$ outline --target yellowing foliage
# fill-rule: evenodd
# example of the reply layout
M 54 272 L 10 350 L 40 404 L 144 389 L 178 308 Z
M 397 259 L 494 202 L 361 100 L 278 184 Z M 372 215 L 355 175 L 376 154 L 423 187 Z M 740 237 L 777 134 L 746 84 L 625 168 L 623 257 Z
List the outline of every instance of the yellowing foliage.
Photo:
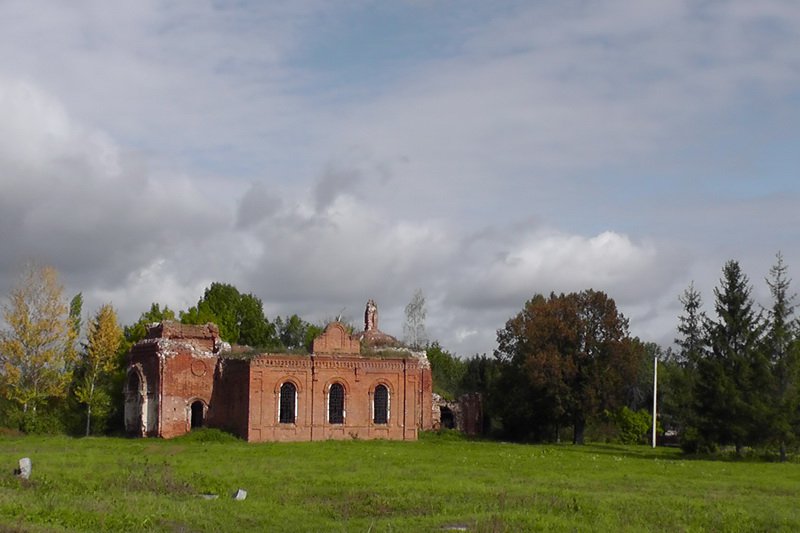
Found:
M 81 364 L 82 378 L 75 391 L 76 399 L 87 406 L 87 415 L 86 434 L 89 435 L 91 427 L 91 419 L 93 410 L 102 410 L 108 408 L 109 400 L 108 394 L 99 385 L 113 372 L 116 362 L 117 353 L 120 347 L 123 337 L 122 329 L 119 325 L 116 313 L 111 304 L 103 304 L 88 325 L 87 341 Z
M 0 332 L 0 387 L 5 397 L 18 403 L 24 410 L 33 409 L 50 398 L 62 398 L 66 396 L 75 358 L 75 334 L 69 315 L 69 307 L 63 296 L 63 288 L 58 279 L 58 273 L 53 267 L 29 265 L 8 297 L 8 301 L 3 307 L 3 316 L 8 327 Z

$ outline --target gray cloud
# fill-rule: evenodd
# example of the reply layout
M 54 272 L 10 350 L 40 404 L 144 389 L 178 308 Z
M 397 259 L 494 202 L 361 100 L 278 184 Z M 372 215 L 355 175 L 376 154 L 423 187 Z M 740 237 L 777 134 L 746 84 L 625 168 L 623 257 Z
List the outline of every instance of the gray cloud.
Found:
M 616 298 L 638 335 L 668 343 L 673 335 L 678 293 L 694 278 L 708 301 L 724 260 L 738 257 L 759 287 L 776 250 L 782 249 L 790 266 L 797 263 L 797 152 L 794 145 L 800 113 L 792 97 L 800 86 L 799 7 L 795 2 L 649 2 L 613 0 L 588 4 L 523 4 L 499 10 L 481 5 L 482 17 L 450 16 L 440 29 L 443 47 L 430 54 L 424 41 L 400 61 L 361 65 L 356 77 L 342 65 L 297 60 L 313 47 L 347 47 L 350 10 L 314 1 L 287 6 L 144 2 L 122 6 L 82 1 L 67 9 L 57 3 L 5 2 L 0 10 L 0 290 L 6 293 L 12 276 L 28 258 L 59 267 L 71 292 L 83 291 L 89 307 L 111 299 L 129 322 L 156 300 L 181 309 L 194 303 L 210 281 L 226 281 L 262 297 L 271 316 L 296 312 L 316 321 L 341 312 L 359 318 L 366 298 L 378 299 L 384 330 L 401 334 L 404 305 L 419 286 L 430 302 L 428 330 L 447 347 L 463 354 L 492 350 L 495 331 L 535 293 L 600 288 Z M 322 44 L 315 26 L 330 19 Z M 345 72 L 330 86 L 330 71 Z M 341 58 L 358 59 L 342 48 Z
M 282 206 L 282 200 L 268 191 L 267 187 L 262 183 L 257 183 L 252 185 L 242 197 L 240 201 L 237 216 L 237 228 L 244 229 L 251 227 L 271 218 Z

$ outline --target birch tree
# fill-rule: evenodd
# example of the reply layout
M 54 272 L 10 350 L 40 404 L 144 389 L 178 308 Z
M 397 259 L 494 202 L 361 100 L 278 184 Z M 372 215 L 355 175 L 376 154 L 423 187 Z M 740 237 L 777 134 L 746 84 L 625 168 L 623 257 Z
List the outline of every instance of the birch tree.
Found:
M 69 314 L 69 306 L 63 296 L 63 288 L 59 281 L 58 273 L 53 267 L 28 265 L 18 283 L 11 291 L 3 308 L 3 315 L 7 328 L 0 332 L 0 388 L 7 399 L 19 405 L 24 413 L 35 412 L 37 407 L 52 399 L 64 398 L 67 393 L 75 357 L 75 332 Z
M 425 321 L 427 313 L 425 306 L 425 298 L 421 289 L 417 289 L 408 305 L 405 308 L 406 322 L 404 326 L 404 330 L 406 342 L 414 349 L 420 349 L 427 341 L 425 326 Z

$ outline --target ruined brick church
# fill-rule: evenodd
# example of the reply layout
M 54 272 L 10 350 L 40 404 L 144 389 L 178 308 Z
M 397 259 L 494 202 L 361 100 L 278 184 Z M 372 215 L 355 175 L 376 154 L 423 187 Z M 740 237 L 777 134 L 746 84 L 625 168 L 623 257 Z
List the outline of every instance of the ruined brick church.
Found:
M 125 428 L 130 435 L 170 438 L 184 434 L 197 427 L 212 427 L 227 430 L 249 441 L 302 441 L 349 438 L 415 440 L 419 431 L 434 428 L 433 415 L 431 370 L 424 352 L 416 352 L 400 347 L 396 340 L 378 329 L 377 307 L 371 299 L 366 307 L 364 331 L 351 336 L 343 324 L 334 321 L 313 341 L 312 354 L 263 353 L 243 355 L 243 347 L 232 347 L 220 340 L 218 327 L 213 324 L 198 326 L 166 321 L 150 327 L 146 338 L 135 344 L 130 352 L 125 387 Z

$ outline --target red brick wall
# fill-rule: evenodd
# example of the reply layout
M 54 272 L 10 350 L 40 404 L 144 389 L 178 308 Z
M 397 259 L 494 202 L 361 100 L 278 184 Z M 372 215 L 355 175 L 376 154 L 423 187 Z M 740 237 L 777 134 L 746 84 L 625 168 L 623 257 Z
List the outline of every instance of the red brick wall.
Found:
M 432 428 L 432 388 L 430 368 L 415 357 L 373 358 L 359 356 L 356 351 L 358 344 L 338 325 L 328 326 L 322 341 L 314 346 L 329 353 L 306 356 L 279 354 L 264 354 L 248 361 L 220 358 L 212 352 L 217 340 L 215 327 L 203 326 L 189 327 L 166 323 L 150 331 L 152 337 L 136 344 L 131 353 L 131 365 L 140 365 L 154 397 L 147 407 L 155 410 L 148 420 L 157 422 L 147 434 L 170 438 L 184 434 L 191 429 L 191 404 L 199 400 L 207 409 L 204 415 L 205 425 L 229 430 L 251 441 L 297 441 L 358 438 L 363 439 L 416 439 L 419 430 Z M 281 385 L 289 380 L 297 387 L 295 423 L 279 423 L 279 402 Z M 344 424 L 331 424 L 328 420 L 328 393 L 333 383 L 340 383 L 345 391 Z M 373 393 L 380 383 L 389 390 L 389 415 L 387 424 L 374 424 L 373 419 Z
M 360 342 L 348 334 L 344 326 L 341 323 L 335 322 L 328 325 L 323 333 L 313 340 L 312 352 L 315 354 L 327 354 L 358 355 L 360 352 Z
M 164 358 L 160 405 L 160 436 L 167 438 L 177 436 L 187 433 L 190 429 L 190 405 L 199 399 L 207 408 L 211 402 L 212 394 L 214 387 L 214 376 L 218 358 L 214 356 L 199 356 L 183 347 L 178 349 L 178 353 L 169 357 Z
M 214 387 L 208 413 L 207 426 L 220 428 L 243 437 L 247 435 L 249 415 L 249 373 L 250 367 L 247 361 L 232 359 L 220 359 L 216 368 Z
M 278 356 L 266 355 L 250 360 L 249 393 L 249 416 L 247 441 L 288 441 L 311 440 L 311 407 L 312 385 L 311 358 L 307 356 Z M 296 424 L 279 424 L 278 417 L 280 386 L 287 381 L 291 381 L 297 388 L 296 405 Z
M 376 359 L 353 357 L 270 355 L 251 360 L 250 389 L 250 419 L 247 439 L 251 441 L 287 441 L 341 439 L 416 439 L 420 420 L 425 420 L 426 404 L 420 400 L 419 385 L 426 382 L 425 373 L 416 360 L 396 359 Z M 297 386 L 297 416 L 294 424 L 279 423 L 279 395 L 281 384 L 289 380 Z M 328 394 L 332 383 L 341 383 L 345 391 L 345 413 L 344 424 L 329 424 L 328 419 Z M 389 389 L 389 418 L 387 424 L 373 424 L 373 392 L 380 383 Z M 426 409 L 430 412 L 430 399 Z

